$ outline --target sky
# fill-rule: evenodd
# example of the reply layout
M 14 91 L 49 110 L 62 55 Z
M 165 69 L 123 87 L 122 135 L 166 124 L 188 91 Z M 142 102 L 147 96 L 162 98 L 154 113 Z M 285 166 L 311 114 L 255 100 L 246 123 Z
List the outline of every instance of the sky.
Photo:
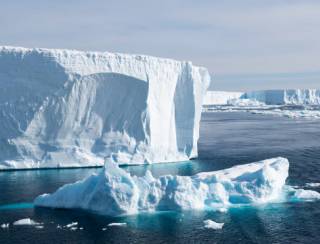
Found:
M 10 0 L 0 0 L 0 45 L 31 47 L 62 48 L 97 51 L 105 51 L 144 54 L 182 60 L 190 60 L 193 64 L 207 67 L 212 77 L 212 83 L 210 89 L 230 91 L 287 88 L 320 88 L 320 0 L 176 0 L 53 0 L 30 0 L 26 1 Z

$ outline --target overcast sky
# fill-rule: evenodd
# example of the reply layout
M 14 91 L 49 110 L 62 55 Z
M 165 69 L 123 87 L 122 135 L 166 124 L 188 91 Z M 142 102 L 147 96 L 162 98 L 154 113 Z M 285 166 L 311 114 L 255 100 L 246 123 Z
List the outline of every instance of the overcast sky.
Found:
M 10 0 L 0 0 L 0 45 L 8 45 L 30 47 L 66 48 L 85 50 L 110 51 L 145 54 L 191 61 L 195 64 L 207 67 L 212 75 L 213 79 L 212 89 L 223 90 L 243 90 L 285 88 L 320 88 L 320 0 L 174 0 L 74 0 L 30 0 L 26 1 Z

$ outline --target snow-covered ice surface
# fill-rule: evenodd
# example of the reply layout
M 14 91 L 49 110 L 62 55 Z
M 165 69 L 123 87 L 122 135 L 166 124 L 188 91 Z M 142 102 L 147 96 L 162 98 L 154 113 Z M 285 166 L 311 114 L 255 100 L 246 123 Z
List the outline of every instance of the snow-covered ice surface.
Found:
M 144 177 L 132 176 L 112 162 L 107 162 L 104 169 L 100 174 L 91 176 L 81 181 L 63 186 L 54 193 L 41 195 L 35 199 L 34 205 L 44 207 L 85 209 L 102 215 L 115 216 L 136 214 L 142 212 L 148 212 L 174 210 L 188 210 L 192 209 L 213 210 L 248 204 L 258 204 L 282 201 L 295 201 L 300 197 L 305 201 L 307 195 L 309 200 L 318 198 L 317 191 L 313 194 L 302 189 L 295 189 L 291 187 L 285 187 L 285 182 L 288 176 L 289 162 L 284 158 L 274 158 L 254 163 L 236 166 L 223 170 L 211 172 L 205 172 L 190 176 L 167 175 L 154 178 L 149 170 Z
M 193 66 L 190 62 L 185 62 L 139 55 L 131 55 L 103 52 L 85 52 L 70 50 L 30 49 L 4 46 L 0 48 L 0 158 L 0 169 L 102 166 L 106 157 L 120 164 L 137 164 L 178 161 L 196 157 L 202 101 L 210 81 L 209 73 L 205 68 Z
M 204 225 L 204 228 L 208 229 L 212 229 L 217 230 L 222 229 L 224 225 L 224 223 L 218 223 L 212 220 L 208 219 L 208 220 L 203 221 Z

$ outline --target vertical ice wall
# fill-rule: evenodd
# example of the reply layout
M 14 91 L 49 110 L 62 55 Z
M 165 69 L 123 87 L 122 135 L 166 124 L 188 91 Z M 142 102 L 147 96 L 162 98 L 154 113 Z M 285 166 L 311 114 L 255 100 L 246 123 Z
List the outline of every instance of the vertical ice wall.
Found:
M 189 62 L 182 62 L 145 56 L 64 50 L 32 49 L 9 47 L 0 47 L 0 129 L 0 169 L 44 167 L 76 167 L 102 165 L 106 157 L 121 164 L 134 164 L 164 162 L 184 160 L 197 156 L 197 142 L 199 135 L 199 125 L 201 113 L 202 100 L 210 81 L 210 77 L 206 69 L 194 66 Z

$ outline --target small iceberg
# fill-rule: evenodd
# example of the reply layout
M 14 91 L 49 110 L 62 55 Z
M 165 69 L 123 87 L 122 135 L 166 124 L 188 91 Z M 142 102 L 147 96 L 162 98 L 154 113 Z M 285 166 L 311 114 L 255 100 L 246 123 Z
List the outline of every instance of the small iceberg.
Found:
M 121 227 L 127 226 L 127 223 L 112 223 L 108 224 L 109 227 L 116 226 L 120 226 L 118 227 L 122 226 Z
M 144 177 L 132 176 L 116 164 L 111 162 L 106 162 L 104 170 L 100 173 L 96 175 L 92 175 L 85 179 L 72 184 L 68 184 L 58 189 L 55 193 L 42 195 L 36 198 L 34 202 L 36 206 L 56 208 L 79 209 L 83 209 L 104 215 L 113 216 L 136 214 L 142 212 L 148 212 L 174 210 L 174 211 L 195 209 L 216 210 L 244 204 L 259 204 L 283 201 L 287 194 L 285 184 L 288 175 L 289 163 L 287 159 L 279 157 L 248 164 L 235 166 L 231 168 L 223 170 L 211 172 L 205 172 L 190 176 L 167 175 L 156 178 L 148 171 Z M 290 188 L 290 192 L 297 190 Z
M 217 230 L 222 229 L 224 225 L 224 223 L 218 223 L 212 220 L 208 219 L 208 220 L 203 221 L 204 225 L 204 228 L 208 229 L 212 229 Z
M 25 219 L 18 220 L 13 223 L 13 225 L 41 225 L 41 223 L 36 222 L 33 220 L 29 218 L 25 218 Z
M 315 188 L 320 187 L 320 183 L 312 182 L 310 183 L 306 183 L 305 185 L 306 187 Z
M 78 222 L 73 222 L 69 224 L 68 224 L 64 227 L 69 228 L 70 228 L 74 227 L 78 225 Z
M 297 202 L 306 201 L 313 201 L 320 200 L 320 193 L 317 192 L 312 190 L 298 189 L 296 189 L 291 192 L 290 200 L 294 202 L 297 201 Z
M 0 227 L 3 229 L 5 229 L 9 228 L 9 223 L 3 223 L 3 225 L 2 223 Z

